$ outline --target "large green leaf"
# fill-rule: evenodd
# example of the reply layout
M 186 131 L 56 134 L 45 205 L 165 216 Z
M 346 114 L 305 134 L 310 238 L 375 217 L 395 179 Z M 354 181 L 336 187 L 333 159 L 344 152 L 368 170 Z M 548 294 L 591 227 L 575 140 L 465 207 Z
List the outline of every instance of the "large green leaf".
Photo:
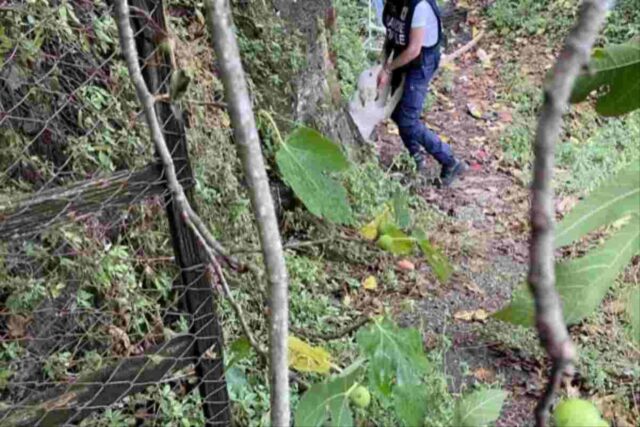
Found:
M 640 214 L 640 162 L 634 162 L 609 180 L 609 181 L 592 192 L 571 211 L 563 219 L 558 226 L 558 230 L 556 234 L 556 246 L 560 247 L 571 243 L 603 225 L 610 224 L 619 219 L 630 214 Z
M 395 221 L 399 228 L 405 229 L 409 226 L 411 222 L 411 218 L 408 203 L 407 194 L 398 192 L 394 196 L 392 200 L 393 205 L 393 209 Z
M 427 360 L 423 347 L 422 336 L 418 330 L 411 328 L 400 328 L 389 319 L 384 318 L 374 321 L 368 328 L 361 328 L 357 335 L 357 341 L 364 355 L 369 358 L 368 373 L 370 385 L 386 396 L 390 396 L 394 384 L 399 386 L 420 384 L 421 380 L 427 369 Z
M 381 229 L 383 232 L 378 241 L 379 246 L 395 255 L 403 255 L 410 254 L 414 248 L 414 239 L 409 236 L 397 226 L 393 223 L 387 222 L 382 225 Z
M 289 185 L 311 213 L 317 216 L 336 223 L 348 224 L 352 223 L 352 211 L 347 198 L 347 192 L 341 183 L 329 174 L 345 171 L 350 166 L 348 161 L 338 146 L 318 132 L 310 128 L 302 127 L 294 131 L 280 147 L 276 155 L 276 161 L 285 182 Z
M 453 270 L 446 256 L 437 248 L 433 246 L 427 238 L 425 232 L 418 230 L 414 232 L 414 234 L 419 246 L 437 278 L 443 284 L 447 283 L 451 276 Z
M 571 102 L 581 102 L 593 91 L 607 86 L 608 90 L 603 94 L 597 96 L 596 111 L 605 116 L 614 116 L 623 114 L 631 111 L 640 108 L 640 57 L 640 42 L 632 41 L 627 43 L 595 49 L 590 63 L 589 70 L 584 72 L 576 81 L 571 97 Z
M 500 390 L 479 390 L 461 398 L 456 403 L 456 408 L 454 418 L 455 420 L 454 425 L 458 427 L 482 427 L 497 420 L 500 414 L 507 392 Z
M 408 427 L 423 426 L 427 411 L 428 396 L 425 384 L 407 384 L 394 387 L 393 394 L 393 400 L 395 412 L 398 418 Z
M 557 289 L 562 300 L 564 317 L 567 324 L 575 324 L 591 314 L 599 305 L 613 282 L 622 270 L 630 261 L 634 255 L 640 253 L 640 217 L 634 214 L 624 227 L 607 240 L 605 244 L 591 251 L 583 257 L 556 265 Z M 493 315 L 498 319 L 525 326 L 534 326 L 534 302 L 526 285 L 522 285 L 516 290 L 511 305 Z
M 629 320 L 631 324 L 631 330 L 632 338 L 640 345 L 640 288 L 637 288 L 630 291 L 629 296 L 627 303 L 627 313 Z
M 297 406 L 295 416 L 295 425 L 301 427 L 323 427 L 327 425 L 349 427 L 353 426 L 353 415 L 349 405 L 349 398 L 348 393 L 357 381 L 360 374 L 360 368 L 348 370 L 342 375 L 335 377 L 330 380 L 313 385 L 302 397 Z

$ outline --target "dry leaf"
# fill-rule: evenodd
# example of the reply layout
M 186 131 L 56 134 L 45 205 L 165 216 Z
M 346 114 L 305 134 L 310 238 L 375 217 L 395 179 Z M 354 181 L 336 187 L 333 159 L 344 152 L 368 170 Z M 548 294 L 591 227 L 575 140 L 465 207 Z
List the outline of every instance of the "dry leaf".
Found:
M 478 58 L 484 67 L 487 68 L 491 67 L 491 58 L 489 54 L 483 49 L 482 48 L 478 48 L 476 52 Z
M 479 106 L 475 103 L 474 102 L 470 102 L 468 103 L 467 104 L 467 110 L 469 114 L 473 117 L 477 119 L 483 119 L 483 113 Z
M 294 336 L 288 336 L 288 346 L 289 366 L 295 370 L 303 372 L 328 373 L 331 366 L 330 354 L 323 347 L 314 347 Z
M 412 271 L 415 270 L 415 266 L 411 261 L 404 259 L 403 260 L 399 260 L 397 263 L 398 268 L 402 270 L 408 271 Z
M 129 356 L 132 351 L 132 346 L 130 340 L 127 333 L 123 330 L 113 325 L 108 325 L 108 332 L 112 339 L 112 349 L 114 353 Z
M 7 324 L 9 335 L 13 339 L 18 339 L 22 338 L 26 335 L 27 331 L 27 327 L 30 321 L 30 319 L 26 317 L 18 315 L 13 315 L 9 317 Z
M 368 276 L 362 283 L 363 288 L 369 290 L 373 290 L 377 288 L 377 279 L 373 276 Z
M 454 314 L 454 318 L 458 320 L 471 321 L 484 321 L 489 317 L 489 313 L 482 309 L 474 310 L 469 311 L 465 310 L 460 311 Z
M 388 134 L 393 135 L 399 135 L 399 131 L 398 127 L 394 124 L 393 123 L 389 123 L 387 130 Z
M 342 304 L 347 307 L 351 305 L 351 298 L 349 294 L 345 294 L 343 298 L 342 299 Z
M 473 376 L 480 381 L 487 382 L 493 382 L 495 379 L 495 372 L 492 370 L 481 367 L 474 371 Z
M 471 282 L 469 283 L 465 283 L 464 286 L 465 288 L 474 293 L 480 294 L 483 295 L 485 294 L 484 290 L 482 290 L 475 282 Z

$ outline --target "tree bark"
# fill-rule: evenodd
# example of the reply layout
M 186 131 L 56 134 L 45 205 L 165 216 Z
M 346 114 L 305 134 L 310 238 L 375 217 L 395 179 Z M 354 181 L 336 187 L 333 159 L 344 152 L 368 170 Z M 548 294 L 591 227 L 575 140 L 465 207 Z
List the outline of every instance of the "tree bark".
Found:
M 215 52 L 219 62 L 221 75 L 225 90 L 225 97 L 233 126 L 235 139 L 241 159 L 259 232 L 264 260 L 270 286 L 270 349 L 271 425 L 275 427 L 288 427 L 290 423 L 289 392 L 287 350 L 288 320 L 288 302 L 287 275 L 280 235 L 256 126 L 236 38 L 234 34 L 230 8 L 227 0 L 205 0 L 207 22 Z
M 536 426 L 545 426 L 548 420 L 549 410 L 564 373 L 571 370 L 576 352 L 564 322 L 560 299 L 555 288 L 554 233 L 554 194 L 552 184 L 553 177 L 555 144 L 561 129 L 563 116 L 576 78 L 582 67 L 588 62 L 591 48 L 605 17 L 608 2 L 604 0 L 584 0 L 577 23 L 569 35 L 552 71 L 552 78 L 545 86 L 544 91 L 545 99 L 538 123 L 534 146 L 535 157 L 530 220 L 532 227 L 530 246 L 530 266 L 528 279 L 530 288 L 534 296 L 536 311 L 536 323 L 540 339 L 552 362 L 552 366 L 549 384 L 536 409 Z

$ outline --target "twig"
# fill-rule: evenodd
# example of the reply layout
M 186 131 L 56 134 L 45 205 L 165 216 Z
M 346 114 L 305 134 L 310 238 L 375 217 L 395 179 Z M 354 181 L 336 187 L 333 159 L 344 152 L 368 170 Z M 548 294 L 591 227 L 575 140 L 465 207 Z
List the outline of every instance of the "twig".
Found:
M 297 248 L 316 246 L 335 241 L 335 238 L 325 238 L 311 241 L 289 242 L 283 245 L 283 249 L 299 249 Z M 239 248 L 234 250 L 230 250 L 230 254 L 237 255 L 235 254 L 257 253 L 261 252 L 261 248 L 255 248 L 241 249 Z
M 224 109 L 228 106 L 226 102 L 220 101 L 201 101 L 190 99 L 186 99 L 182 101 L 188 104 L 198 105 L 209 106 L 211 106 Z
M 229 112 L 234 130 L 235 139 L 241 159 L 257 224 L 270 286 L 270 367 L 271 425 L 275 427 L 285 427 L 290 425 L 290 417 L 287 338 L 288 332 L 288 281 L 281 239 L 255 121 L 244 72 L 234 31 L 228 0 L 205 0 L 207 22 L 215 51 L 219 64 Z
M 359 318 L 353 323 L 343 328 L 333 332 L 329 333 L 311 333 L 303 331 L 297 328 L 293 330 L 296 335 L 303 336 L 306 338 L 314 340 L 322 340 L 327 341 L 339 339 L 350 334 L 358 329 L 362 326 L 369 322 L 371 319 L 369 315 L 364 315 Z
M 460 56 L 473 48 L 480 40 L 484 35 L 484 31 L 480 31 L 476 37 L 460 48 L 450 54 L 446 55 L 442 55 L 441 64 L 445 64 L 451 62 Z
M 242 308 L 235 300 L 231 292 L 226 279 L 219 263 L 214 258 L 212 262 L 215 271 L 218 277 L 226 298 L 232 307 L 240 321 L 244 332 L 251 345 L 259 355 L 259 356 L 263 358 L 265 362 L 268 360 L 268 356 L 267 352 L 264 348 L 254 337 L 245 318 Z
M 536 426 L 545 426 L 548 420 L 549 410 L 564 373 L 572 370 L 576 352 L 564 322 L 560 300 L 555 287 L 554 254 L 554 195 L 552 186 L 555 144 L 561 129 L 563 115 L 576 77 L 581 69 L 589 61 L 589 54 L 607 10 L 607 0 L 584 0 L 576 25 L 568 36 L 552 72 L 553 79 L 546 84 L 544 92 L 545 99 L 538 123 L 534 147 L 535 157 L 530 218 L 532 228 L 530 246 L 530 265 L 528 281 L 535 300 L 536 312 L 536 323 L 540 339 L 552 362 L 550 378 L 547 388 L 536 409 Z
M 264 350 L 259 345 L 250 332 L 241 309 L 233 298 L 221 270 L 216 256 L 221 256 L 230 263 L 233 261 L 228 255 L 226 250 L 217 242 L 209 232 L 205 224 L 189 204 L 182 186 L 178 180 L 173 161 L 162 132 L 154 107 L 154 99 L 148 90 L 143 78 L 137 58 L 132 29 L 129 20 L 129 10 L 126 0 L 115 0 L 115 5 L 119 35 L 123 54 L 125 58 L 130 75 L 136 89 L 137 95 L 142 105 L 147 123 L 150 129 L 152 140 L 161 159 L 167 178 L 167 184 L 178 207 L 182 218 L 191 230 L 203 249 L 207 259 L 217 273 L 226 295 L 239 318 L 249 340 L 258 353 L 264 354 Z

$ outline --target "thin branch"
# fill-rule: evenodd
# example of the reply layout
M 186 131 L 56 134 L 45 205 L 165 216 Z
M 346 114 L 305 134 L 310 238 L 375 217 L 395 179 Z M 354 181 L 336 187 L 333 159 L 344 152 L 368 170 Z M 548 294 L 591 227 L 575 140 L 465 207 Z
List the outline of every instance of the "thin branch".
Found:
M 473 39 L 466 44 L 461 47 L 457 50 L 447 55 L 442 55 L 441 62 L 443 65 L 451 62 L 463 54 L 470 50 L 481 40 L 484 35 L 484 31 L 480 31 Z
M 270 339 L 271 424 L 275 427 L 290 426 L 289 384 L 287 354 L 288 316 L 288 281 L 281 240 L 255 121 L 244 72 L 234 31 L 228 0 L 205 0 L 207 21 L 215 52 L 218 59 L 229 112 L 234 129 L 235 139 L 241 159 L 258 228 L 270 287 L 270 306 L 271 310 Z
M 181 102 L 194 105 L 209 106 L 214 107 L 222 109 L 226 109 L 228 104 L 222 101 L 201 101 L 190 99 L 186 99 Z
M 310 241 L 306 241 L 288 242 L 283 245 L 283 249 L 296 249 L 306 247 L 310 247 L 322 245 L 328 243 L 334 242 L 336 238 L 332 237 L 328 238 L 324 238 Z M 262 248 L 249 248 L 247 249 L 239 248 L 237 249 L 231 249 L 230 253 L 234 255 L 239 254 L 246 254 L 257 253 L 261 252 Z
M 267 352 L 264 348 L 254 337 L 244 315 L 242 308 L 235 300 L 231 292 L 226 279 L 219 263 L 214 259 L 212 263 L 223 289 L 223 291 L 228 301 L 231 305 L 237 316 L 239 318 L 244 332 L 251 345 L 260 356 L 266 361 L 268 360 L 268 356 Z
M 294 333 L 300 336 L 304 336 L 306 338 L 314 340 L 322 340 L 327 341 L 339 339 L 348 335 L 357 330 L 371 320 L 371 317 L 368 315 L 363 315 L 354 322 L 336 331 L 328 333 L 311 333 L 303 331 L 299 329 L 294 330 Z
M 536 322 L 540 339 L 552 362 L 551 376 L 547 388 L 536 409 L 536 426 L 546 426 L 548 419 L 549 411 L 563 375 L 572 370 L 576 352 L 564 322 L 560 299 L 555 288 L 554 251 L 554 195 L 552 186 L 555 144 L 561 130 L 563 114 L 566 108 L 575 79 L 583 66 L 588 62 L 590 51 L 605 17 L 608 2 L 604 0 L 584 0 L 576 25 L 567 38 L 563 49 L 559 56 L 552 72 L 553 78 L 545 86 L 545 99 L 538 123 L 534 147 L 535 157 L 530 218 L 532 229 L 530 245 L 530 253 L 529 286 L 534 296 L 536 309 Z

